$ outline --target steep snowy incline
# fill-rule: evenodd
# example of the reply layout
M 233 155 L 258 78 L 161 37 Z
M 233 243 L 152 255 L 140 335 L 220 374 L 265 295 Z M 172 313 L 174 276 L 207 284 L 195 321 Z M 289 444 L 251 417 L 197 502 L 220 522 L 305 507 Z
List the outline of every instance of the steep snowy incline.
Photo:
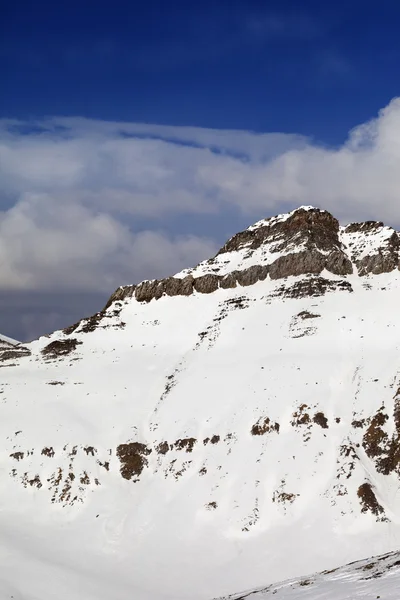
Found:
M 15 346 L 19 344 L 19 342 L 13 339 L 3 335 L 0 335 L 0 347 L 1 349 L 9 347 L 8 348 Z
M 307 207 L 277 220 L 286 227 L 280 243 L 292 250 L 271 274 L 271 265 L 257 265 L 213 278 L 201 272 L 117 289 L 105 310 L 70 327 L 0 355 L 0 434 L 2 438 L 0 492 L 0 591 L 20 599 L 120 600 L 204 599 L 336 566 L 345 562 L 396 549 L 400 546 L 400 451 L 400 322 L 397 315 L 400 298 L 400 270 L 393 263 L 396 250 L 378 223 L 364 240 L 360 224 L 341 229 L 330 214 Z M 358 261 L 377 255 L 386 259 L 365 264 Z
M 283 582 L 272 584 L 262 589 L 250 591 L 218 599 L 221 600 L 273 600 L 337 600 L 354 600 L 358 598 L 365 600 L 398 600 L 400 585 L 400 552 L 395 552 L 348 564 L 343 567 L 327 570 L 323 572 Z

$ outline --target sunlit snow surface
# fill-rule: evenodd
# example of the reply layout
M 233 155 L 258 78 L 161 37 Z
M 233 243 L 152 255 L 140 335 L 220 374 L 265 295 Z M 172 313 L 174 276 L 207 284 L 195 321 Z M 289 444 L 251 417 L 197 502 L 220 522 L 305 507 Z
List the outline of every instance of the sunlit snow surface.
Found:
M 273 584 L 261 589 L 249 591 L 223 598 L 218 600 L 280 600 L 375 600 L 380 598 L 384 600 L 398 600 L 400 587 L 400 553 L 395 552 L 346 565 L 346 566 L 299 578 Z
M 111 306 L 107 318 L 91 333 L 74 332 L 69 336 L 80 342 L 73 353 L 49 361 L 40 351 L 52 341 L 69 337 L 59 332 L 28 345 L 33 354 L 0 369 L 0 428 L 2 443 L 0 459 L 0 598 L 19 600 L 203 600 L 334 567 L 347 562 L 400 548 L 400 486 L 397 476 L 379 474 L 361 446 L 362 430 L 352 426 L 353 420 L 373 415 L 383 404 L 390 417 L 386 430 L 393 431 L 393 400 L 400 383 L 400 272 L 362 278 L 348 276 L 355 292 L 337 291 L 316 298 L 284 299 L 277 290 L 297 280 L 264 281 L 251 286 L 183 297 L 165 297 L 147 304 L 129 300 L 115 317 Z M 386 577 L 362 583 L 344 575 L 317 578 L 311 586 L 280 587 L 275 598 L 351 599 L 351 586 L 379 586 L 397 577 L 393 568 Z M 152 450 L 138 482 L 122 478 L 116 447 L 130 441 L 142 443 Z M 379 520 L 369 512 L 362 513 L 357 490 L 365 481 L 372 483 L 387 520 Z M 293 425 L 294 415 L 304 403 L 311 417 L 321 411 L 327 419 L 329 427 Z M 251 435 L 252 426 L 267 417 L 280 428 L 261 435 Z M 176 448 L 176 440 L 195 438 L 191 453 Z M 340 450 L 351 445 L 358 449 L 355 461 Z M 165 440 L 172 447 L 164 456 L 155 450 Z M 68 500 L 63 501 L 63 489 L 69 485 Z M 305 310 L 314 316 L 304 319 L 298 315 Z M 220 436 L 217 443 L 204 442 L 213 436 Z M 333 584 L 341 591 L 332 596 Z

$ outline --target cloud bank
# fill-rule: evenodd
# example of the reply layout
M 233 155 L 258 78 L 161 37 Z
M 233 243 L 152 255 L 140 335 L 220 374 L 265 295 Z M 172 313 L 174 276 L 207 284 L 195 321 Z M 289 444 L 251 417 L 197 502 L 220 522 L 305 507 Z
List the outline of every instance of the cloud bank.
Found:
M 341 148 L 327 148 L 301 136 L 276 133 L 259 134 L 246 131 L 225 131 L 195 128 L 95 121 L 90 119 L 61 117 L 32 122 L 0 120 L 0 291 L 60 290 L 90 292 L 109 292 L 121 284 L 173 273 L 213 254 L 221 242 L 206 224 L 216 221 L 223 223 L 224 215 L 238 214 L 244 225 L 302 204 L 312 204 L 328 209 L 343 221 L 380 218 L 395 226 L 400 224 L 400 99 L 394 99 L 376 118 L 353 129 Z M 181 221 L 189 216 L 204 223 L 202 231 L 182 233 Z M 225 223 L 224 233 L 231 228 Z

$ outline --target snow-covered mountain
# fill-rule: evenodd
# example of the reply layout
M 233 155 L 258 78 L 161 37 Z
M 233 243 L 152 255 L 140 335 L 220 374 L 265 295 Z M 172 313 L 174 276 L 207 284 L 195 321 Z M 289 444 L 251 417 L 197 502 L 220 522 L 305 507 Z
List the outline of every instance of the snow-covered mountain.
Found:
M 400 552 L 394 552 L 371 558 L 351 563 L 343 567 L 326 570 L 322 572 L 307 576 L 269 585 L 265 587 L 218 599 L 221 600 L 353 600 L 357 599 L 368 600 L 398 600 L 400 587 Z
M 118 288 L 102 311 L 72 326 L 24 346 L 0 349 L 1 436 L 0 597 L 17 599 L 120 600 L 206 599 L 291 578 L 400 548 L 400 318 L 399 233 L 379 222 L 355 223 L 342 228 L 330 213 L 307 206 L 287 214 L 263 220 L 231 238 L 215 257 L 167 279 Z
M 3 350 L 8 348 L 9 349 L 21 343 L 13 339 L 3 335 L 0 335 L 0 349 Z

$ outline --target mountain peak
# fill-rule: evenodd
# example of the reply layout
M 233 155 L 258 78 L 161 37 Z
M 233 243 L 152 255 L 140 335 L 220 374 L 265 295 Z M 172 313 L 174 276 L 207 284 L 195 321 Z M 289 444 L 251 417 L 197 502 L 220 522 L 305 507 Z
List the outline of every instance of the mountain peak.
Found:
M 297 213 L 302 214 L 306 212 L 311 213 L 326 213 L 326 211 L 317 207 L 303 205 L 289 212 L 276 215 L 276 216 L 265 218 L 255 223 L 247 228 L 249 230 L 254 230 L 264 226 L 270 226 L 279 223 L 281 223 L 287 220 Z
M 15 581 L 28 581 L 30 597 L 44 597 L 42 582 L 50 580 L 56 594 L 73 599 L 185 598 L 203 600 L 247 587 L 332 568 L 338 564 L 398 548 L 400 541 L 400 381 L 398 359 L 399 322 L 397 312 L 400 289 L 398 232 L 378 222 L 354 223 L 343 228 L 329 212 L 311 207 L 304 207 L 267 220 L 232 237 L 213 258 L 175 276 L 117 289 L 104 310 L 61 331 L 0 352 L 1 381 L 2 493 L 1 530 L 19 570 L 3 569 L 8 596 L 23 597 L 25 589 L 14 591 Z M 367 562 L 368 578 L 380 570 Z
M 136 286 L 127 286 L 116 291 L 107 306 L 115 300 L 135 295 L 138 301 L 148 301 L 165 296 L 187 296 L 193 293 L 211 293 L 220 288 L 231 288 L 250 285 L 266 279 L 274 280 L 295 277 L 320 276 L 324 271 L 330 280 L 336 276 L 347 277 L 354 274 L 361 276 L 392 271 L 398 268 L 400 243 L 398 233 L 380 222 L 353 223 L 345 227 L 340 227 L 338 220 L 328 211 L 312 206 L 302 206 L 290 212 L 261 220 L 229 239 L 214 257 L 201 262 L 196 267 L 185 269 L 173 277 L 160 280 L 145 281 Z M 307 293 L 308 286 L 303 287 L 303 293 Z

